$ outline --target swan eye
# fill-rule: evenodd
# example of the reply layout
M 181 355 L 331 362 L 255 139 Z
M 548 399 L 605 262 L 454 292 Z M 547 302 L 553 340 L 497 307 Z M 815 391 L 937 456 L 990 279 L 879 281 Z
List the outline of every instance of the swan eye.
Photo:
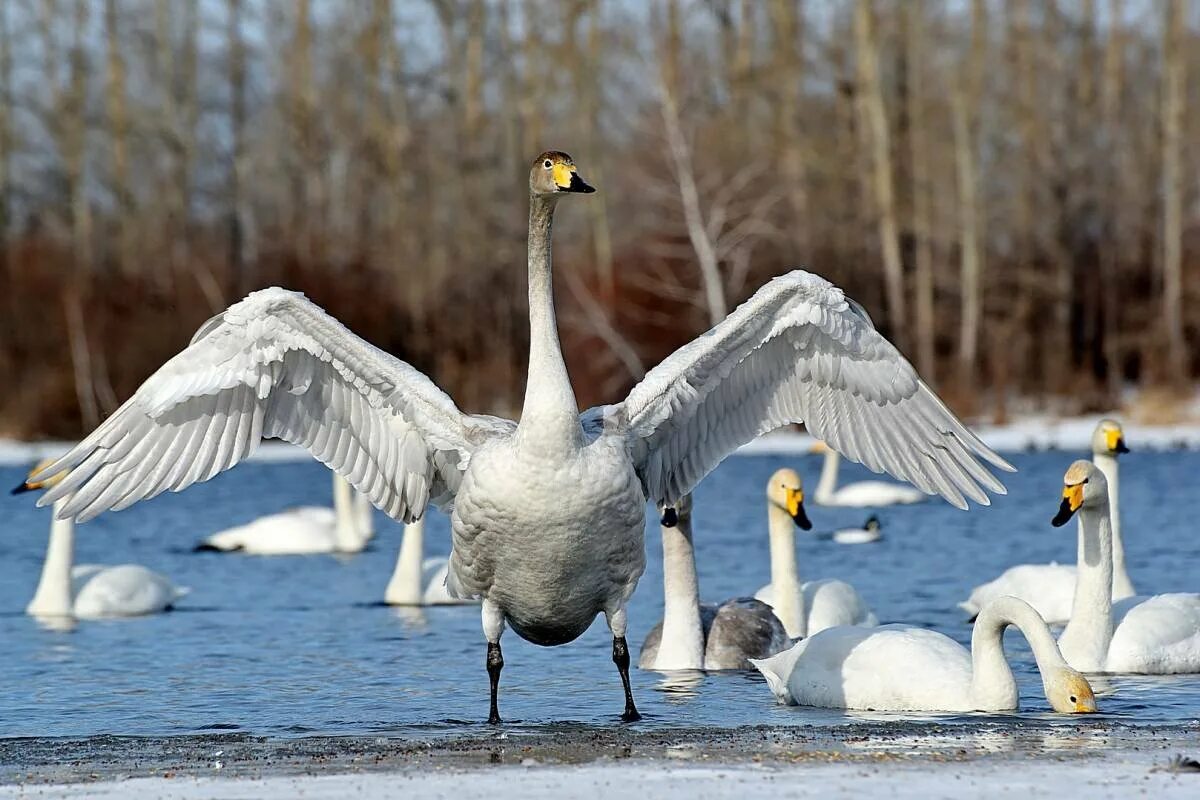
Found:
M 550 159 L 546 159 L 543 163 L 544 168 L 548 170 L 552 168 L 553 163 Z
M 1076 703 L 1077 701 L 1077 697 L 1073 695 L 1069 697 L 1069 701 L 1072 703 Z

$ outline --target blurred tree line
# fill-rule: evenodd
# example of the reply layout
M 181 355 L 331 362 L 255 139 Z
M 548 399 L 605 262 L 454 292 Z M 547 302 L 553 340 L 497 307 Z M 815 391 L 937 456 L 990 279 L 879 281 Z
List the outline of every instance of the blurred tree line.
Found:
M 1196 4 L 1179 0 L 838 0 L 563 0 L 0 0 L 0 435 L 75 435 L 102 419 L 209 316 L 253 289 L 275 283 L 302 290 L 360 334 L 427 371 L 467 409 L 512 413 L 520 401 L 527 343 L 524 248 L 527 168 L 541 149 L 566 149 L 600 192 L 564 206 L 557 227 L 556 269 L 566 354 L 583 404 L 612 399 L 664 355 L 702 330 L 772 276 L 802 264 L 843 286 L 960 410 L 1003 414 L 1014 397 L 1101 407 L 1127 384 L 1178 385 L 1200 369 L 1200 74 Z

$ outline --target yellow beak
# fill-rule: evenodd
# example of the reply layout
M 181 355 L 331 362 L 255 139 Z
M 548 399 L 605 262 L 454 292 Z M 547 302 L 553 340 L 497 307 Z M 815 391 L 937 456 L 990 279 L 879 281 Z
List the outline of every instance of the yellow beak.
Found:
M 1077 484 L 1072 486 L 1065 486 L 1063 492 L 1063 497 L 1067 504 L 1071 512 L 1075 512 L 1081 507 L 1083 500 L 1083 484 Z
M 785 489 L 786 497 L 786 508 L 789 514 L 795 517 L 799 512 L 802 506 L 803 500 L 803 490 L 799 489 L 789 489 Z
M 1105 430 L 1106 445 L 1109 451 L 1116 451 L 1118 443 L 1121 437 L 1120 431 L 1114 430 Z

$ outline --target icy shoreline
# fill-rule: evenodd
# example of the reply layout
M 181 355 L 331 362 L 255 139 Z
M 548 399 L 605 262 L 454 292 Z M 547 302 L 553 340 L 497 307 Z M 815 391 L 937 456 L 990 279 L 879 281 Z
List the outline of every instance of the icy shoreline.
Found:
M 1032 417 L 1002 426 L 980 424 L 971 427 L 988 445 L 1000 452 L 1022 452 L 1048 450 L 1086 451 L 1095 425 L 1105 414 L 1068 418 Z M 1123 423 L 1125 436 L 1131 448 L 1153 450 L 1200 449 L 1200 422 L 1175 425 L 1150 425 Z M 743 455 L 780 454 L 785 455 L 804 455 L 810 452 L 816 440 L 808 434 L 784 431 L 778 431 L 765 435 L 741 448 L 737 453 Z M 9 439 L 0 439 L 0 466 L 26 465 L 37 460 L 61 454 L 74 443 L 62 441 L 21 442 Z M 258 462 L 292 462 L 309 460 L 310 456 L 301 448 L 278 441 L 267 441 L 260 446 L 250 460 Z

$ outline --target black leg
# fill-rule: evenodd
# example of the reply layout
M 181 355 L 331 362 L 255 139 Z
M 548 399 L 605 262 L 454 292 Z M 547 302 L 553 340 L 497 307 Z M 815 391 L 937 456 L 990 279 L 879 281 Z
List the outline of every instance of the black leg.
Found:
M 641 716 L 635 706 L 631 690 L 629 674 L 630 658 L 627 643 L 624 636 L 614 637 L 613 644 L 613 660 L 618 668 L 625 694 L 625 710 L 621 717 L 623 722 L 632 722 L 640 720 Z
M 501 719 L 498 712 L 498 689 L 500 674 L 504 663 L 500 643 L 488 643 L 486 664 L 490 680 L 490 705 L 489 724 L 501 724 Z M 628 656 L 625 661 L 628 662 Z

